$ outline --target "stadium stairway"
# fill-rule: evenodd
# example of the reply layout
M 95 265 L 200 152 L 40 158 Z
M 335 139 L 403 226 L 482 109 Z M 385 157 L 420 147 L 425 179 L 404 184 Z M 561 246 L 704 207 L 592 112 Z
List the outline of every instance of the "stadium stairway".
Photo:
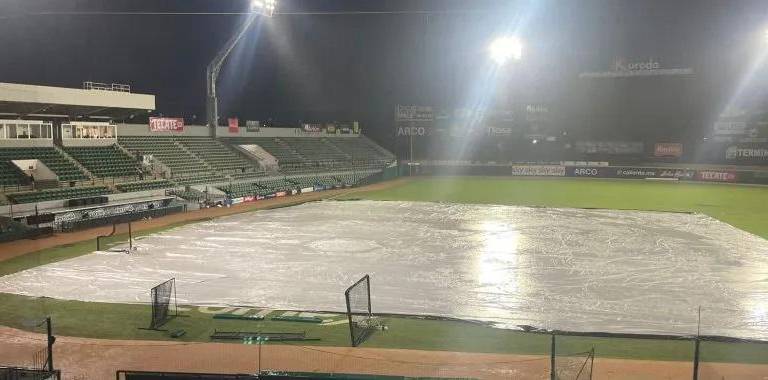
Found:
M 73 157 L 60 147 L 54 144 L 53 146 L 55 150 L 57 150 L 61 156 L 65 157 L 68 160 L 82 172 L 88 179 L 92 180 L 96 177 L 89 170 Z

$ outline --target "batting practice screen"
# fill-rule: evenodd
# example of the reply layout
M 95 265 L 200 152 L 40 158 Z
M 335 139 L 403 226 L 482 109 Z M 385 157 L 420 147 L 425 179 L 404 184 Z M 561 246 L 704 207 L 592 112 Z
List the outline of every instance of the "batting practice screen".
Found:
M 177 312 L 175 288 L 175 278 L 173 278 L 156 286 L 151 289 L 152 311 L 152 318 L 150 326 L 150 329 L 157 329 L 167 323 L 170 318 L 176 316 Z
M 353 347 L 360 345 L 372 332 L 370 320 L 372 316 L 370 294 L 370 278 L 368 274 L 363 277 L 345 291 L 345 295 L 351 338 L 351 342 Z

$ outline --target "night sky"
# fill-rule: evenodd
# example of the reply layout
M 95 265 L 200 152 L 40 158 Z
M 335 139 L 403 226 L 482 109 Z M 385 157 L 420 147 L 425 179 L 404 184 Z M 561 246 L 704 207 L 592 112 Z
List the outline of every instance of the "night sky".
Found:
M 323 15 L 280 15 L 257 23 L 230 57 L 220 77 L 221 115 L 253 120 L 271 119 L 288 124 L 304 121 L 361 120 L 365 132 L 386 145 L 392 134 L 394 106 L 399 103 L 457 107 L 472 106 L 486 88 L 493 104 L 500 88 L 516 102 L 550 104 L 563 129 L 582 127 L 610 133 L 613 127 L 625 134 L 649 129 L 661 134 L 695 134 L 708 125 L 732 96 L 755 57 L 768 47 L 764 40 L 768 14 L 765 0 L 745 1 L 629 0 L 625 1 L 367 0 L 287 0 L 280 2 L 280 12 L 323 11 L 437 11 L 430 14 Z M 158 113 L 204 123 L 205 67 L 244 16 L 238 15 L 103 15 L 88 12 L 240 12 L 249 8 L 246 0 L 5 0 L 0 3 L 0 81 L 74 87 L 85 81 L 129 83 L 135 92 L 157 95 Z M 578 79 L 578 72 L 607 70 L 618 56 L 633 61 L 655 60 L 665 67 L 693 67 L 694 78 L 592 84 Z M 494 35 L 514 32 L 525 40 L 524 60 L 488 84 L 486 47 Z

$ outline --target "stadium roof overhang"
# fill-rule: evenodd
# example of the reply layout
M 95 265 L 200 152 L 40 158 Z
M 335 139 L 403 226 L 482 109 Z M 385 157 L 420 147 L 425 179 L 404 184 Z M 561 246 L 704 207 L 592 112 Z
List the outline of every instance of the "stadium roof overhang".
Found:
M 116 91 L 78 89 L 6 83 L 0 83 L 0 118 L 9 118 L 16 117 L 21 118 L 54 119 L 58 118 L 79 119 L 87 119 L 122 120 L 127 119 L 134 115 L 144 114 L 155 110 L 155 95 L 150 95 Z

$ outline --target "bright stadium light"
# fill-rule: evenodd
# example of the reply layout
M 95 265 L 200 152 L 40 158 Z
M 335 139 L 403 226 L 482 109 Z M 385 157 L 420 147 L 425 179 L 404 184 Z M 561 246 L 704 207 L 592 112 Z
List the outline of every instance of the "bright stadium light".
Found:
M 520 60 L 522 56 L 522 43 L 519 38 L 512 36 L 507 36 L 503 37 L 499 37 L 492 42 L 489 47 L 490 58 L 498 65 L 503 65 L 512 59 L 515 60 Z
M 272 17 L 275 11 L 277 3 L 277 0 L 251 0 L 251 13 L 259 13 L 264 16 Z
M 207 89 L 207 100 L 206 105 L 207 123 L 209 127 L 209 135 L 215 138 L 219 119 L 218 114 L 217 80 L 221 69 L 226 59 L 232 50 L 259 16 L 272 17 L 276 10 L 277 4 L 277 0 L 251 0 L 250 5 L 250 12 L 235 34 L 229 39 L 209 64 L 206 71 Z

